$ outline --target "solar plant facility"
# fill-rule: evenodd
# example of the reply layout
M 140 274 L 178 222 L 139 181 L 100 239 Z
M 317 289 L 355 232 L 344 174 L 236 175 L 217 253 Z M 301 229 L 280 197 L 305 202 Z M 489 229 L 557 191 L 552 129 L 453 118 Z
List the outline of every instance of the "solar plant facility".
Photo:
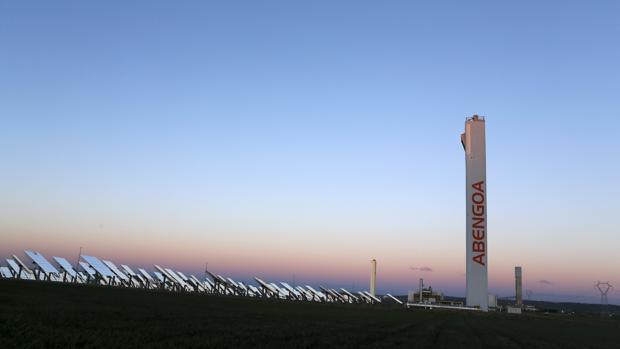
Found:
M 154 264 L 151 273 L 144 268 L 139 268 L 137 273 L 125 264 L 118 265 L 111 261 L 80 253 L 79 260 L 74 267 L 65 258 L 54 256 L 55 265 L 38 252 L 29 250 L 24 251 L 30 262 L 28 266 L 16 254 L 6 260 L 8 266 L 0 266 L 0 277 L 7 278 L 102 285 L 106 286 L 166 290 L 176 292 L 206 293 L 246 297 L 256 297 L 299 301 L 352 304 L 377 304 L 386 301 L 406 307 L 442 308 L 451 309 L 488 311 L 488 281 L 486 247 L 486 165 L 485 120 L 477 115 L 466 119 L 465 130 L 461 137 L 466 160 L 467 203 L 466 208 L 468 225 L 466 231 L 466 282 L 467 288 L 466 307 L 459 304 L 443 304 L 425 301 L 421 295 L 417 302 L 410 301 L 406 303 L 387 293 L 381 298 L 376 295 L 376 273 L 377 261 L 372 258 L 369 291 L 351 292 L 343 288 L 335 289 L 322 286 L 296 285 L 292 286 L 285 282 L 269 282 L 254 276 L 254 285 L 245 283 L 207 271 L 202 279 L 167 267 Z M 423 291 L 420 285 L 420 296 Z
M 101 285 L 101 286 L 167 290 L 173 292 L 181 292 L 215 294 L 245 297 L 255 297 L 312 302 L 355 304 L 379 304 L 383 300 L 367 291 L 352 292 L 343 288 L 335 289 L 322 286 L 298 285 L 293 286 L 286 282 L 268 282 L 258 277 L 254 278 L 254 285 L 207 271 L 202 279 L 194 275 L 187 275 L 182 272 L 155 264 L 151 273 L 144 268 L 138 268 L 136 272 L 126 264 L 118 265 L 111 261 L 88 255 L 82 255 L 75 266 L 63 257 L 54 256 L 49 260 L 38 251 L 24 250 L 28 263 L 24 263 L 18 256 L 14 255 L 6 259 L 7 266 L 0 266 L 0 278 L 68 283 Z M 383 298 L 400 305 L 405 303 L 387 293 Z

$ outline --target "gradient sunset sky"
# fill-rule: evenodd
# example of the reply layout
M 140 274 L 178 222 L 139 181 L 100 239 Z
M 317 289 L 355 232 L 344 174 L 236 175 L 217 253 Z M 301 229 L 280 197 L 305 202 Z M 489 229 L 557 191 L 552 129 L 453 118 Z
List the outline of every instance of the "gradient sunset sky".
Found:
M 371 258 L 378 260 L 378 291 L 402 294 L 416 286 L 419 278 L 450 295 L 465 295 L 465 161 L 460 139 L 466 117 L 476 113 L 487 117 L 487 153 L 490 291 L 506 297 L 513 294 L 513 267 L 523 265 L 524 287 L 533 291 L 534 298 L 597 302 L 596 279 L 620 285 L 620 2 L 552 1 L 487 2 L 339 1 L 189 1 L 185 2 L 131 1 L 2 1 L 0 13 L 0 266 L 13 252 L 22 257 L 24 248 L 75 260 L 81 245 L 84 253 L 151 270 L 154 263 L 201 275 L 206 261 L 212 271 L 243 280 L 258 276 L 269 280 L 368 289 Z M 620 291 L 614 291 L 609 301 L 620 305 Z

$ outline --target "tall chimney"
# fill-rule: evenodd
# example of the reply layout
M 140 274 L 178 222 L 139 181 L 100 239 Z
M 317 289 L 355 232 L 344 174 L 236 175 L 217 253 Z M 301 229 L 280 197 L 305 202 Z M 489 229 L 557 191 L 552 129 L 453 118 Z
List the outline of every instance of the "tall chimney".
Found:
M 423 301 L 423 289 L 424 285 L 423 278 L 420 278 L 419 281 L 419 303 L 422 303 Z
M 515 289 L 516 293 L 515 297 L 517 306 L 522 306 L 522 269 L 520 266 L 516 266 L 515 269 Z
M 370 291 L 371 295 L 376 296 L 376 259 L 372 259 L 371 262 L 371 272 L 370 287 Z

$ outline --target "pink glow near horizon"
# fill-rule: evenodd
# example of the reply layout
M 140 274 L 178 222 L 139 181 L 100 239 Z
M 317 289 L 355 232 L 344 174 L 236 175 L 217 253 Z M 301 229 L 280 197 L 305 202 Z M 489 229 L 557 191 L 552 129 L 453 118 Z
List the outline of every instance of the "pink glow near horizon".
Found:
M 193 273 L 199 276 L 203 275 L 205 261 L 209 263 L 209 269 L 225 275 L 249 279 L 254 276 L 289 281 L 294 277 L 299 283 L 321 284 L 366 289 L 369 277 L 370 258 L 355 258 L 355 252 L 349 255 L 335 249 L 321 253 L 301 253 L 297 250 L 285 251 L 254 249 L 246 246 L 237 250 L 209 249 L 188 245 L 169 246 L 152 243 L 138 247 L 132 244 L 102 242 L 96 247 L 84 246 L 83 253 L 111 260 L 118 264 L 126 264 L 151 270 L 154 263 Z M 403 255 L 373 257 L 378 259 L 378 287 L 381 292 L 403 293 L 410 289 L 417 289 L 418 278 L 423 277 L 426 284 L 455 296 L 463 295 L 464 283 L 463 257 L 457 254 L 449 258 L 443 258 L 431 264 L 432 271 L 412 270 Z M 579 280 L 593 278 L 588 268 L 578 268 L 568 271 L 559 269 L 549 278 L 545 268 L 524 265 L 524 288 L 533 290 L 537 293 L 585 294 L 594 298 L 597 294 L 587 285 L 580 284 Z M 24 249 L 32 249 L 42 253 L 47 257 L 62 256 L 73 262 L 78 257 L 79 243 L 53 240 L 45 243 L 33 241 L 24 243 L 14 240 L 0 248 L 0 255 L 8 257 L 13 253 L 22 256 Z M 490 290 L 505 295 L 511 295 L 514 285 L 513 265 L 500 261 L 494 262 L 491 256 L 490 275 Z M 616 302 L 616 295 L 612 294 L 609 301 Z

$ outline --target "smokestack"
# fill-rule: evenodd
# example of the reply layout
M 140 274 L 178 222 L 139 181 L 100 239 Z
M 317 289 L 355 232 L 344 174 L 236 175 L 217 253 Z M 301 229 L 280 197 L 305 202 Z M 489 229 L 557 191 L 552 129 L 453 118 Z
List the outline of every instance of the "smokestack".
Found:
M 516 293 L 515 297 L 517 306 L 522 306 L 522 269 L 520 266 L 516 266 L 515 269 L 515 287 Z
M 374 296 L 376 296 L 376 259 L 372 259 L 374 260 L 371 260 L 371 270 L 370 289 L 370 294 Z
M 488 263 L 487 253 L 488 249 L 487 240 L 487 203 L 486 165 L 485 120 L 477 115 L 475 115 L 465 121 L 465 131 L 461 136 L 461 141 L 465 152 L 466 166 L 466 305 L 472 307 L 478 307 L 484 311 L 488 311 L 488 275 L 487 271 Z
M 423 288 L 424 284 L 423 282 L 423 278 L 420 278 L 419 281 L 419 303 L 422 303 L 423 301 Z

